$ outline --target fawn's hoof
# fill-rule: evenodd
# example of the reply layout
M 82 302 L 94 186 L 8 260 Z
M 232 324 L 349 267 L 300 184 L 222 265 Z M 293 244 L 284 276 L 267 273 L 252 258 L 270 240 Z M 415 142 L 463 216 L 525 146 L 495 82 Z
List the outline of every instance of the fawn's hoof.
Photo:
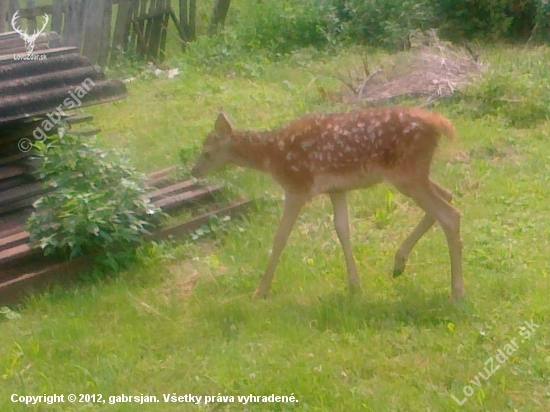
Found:
M 401 257 L 398 255 L 396 255 L 394 262 L 393 277 L 395 278 L 401 276 L 404 271 L 406 266 L 407 260 L 406 258 Z
M 266 299 L 268 295 L 268 293 L 267 292 L 263 292 L 259 290 L 257 290 L 253 293 L 252 298 L 255 299 Z

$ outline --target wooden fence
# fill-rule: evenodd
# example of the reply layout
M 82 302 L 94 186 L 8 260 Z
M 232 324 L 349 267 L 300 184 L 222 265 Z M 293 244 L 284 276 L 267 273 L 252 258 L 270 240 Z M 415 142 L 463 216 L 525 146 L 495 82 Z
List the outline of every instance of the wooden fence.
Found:
M 152 62 L 159 63 L 165 59 L 165 49 L 169 26 L 173 25 L 175 34 L 183 49 L 188 42 L 196 38 L 196 20 L 197 0 L 179 0 L 179 17 L 174 11 L 171 0 L 53 0 L 49 5 L 36 5 L 34 0 L 0 0 L 0 33 L 12 30 L 11 19 L 15 12 L 19 11 L 20 20 L 19 25 L 31 32 L 41 25 L 45 14 L 48 15 L 50 30 L 61 34 L 64 46 L 75 46 L 95 64 L 106 65 L 109 59 L 124 51 L 134 52 Z M 215 0 L 208 32 L 212 33 L 224 22 L 229 8 L 230 0 Z

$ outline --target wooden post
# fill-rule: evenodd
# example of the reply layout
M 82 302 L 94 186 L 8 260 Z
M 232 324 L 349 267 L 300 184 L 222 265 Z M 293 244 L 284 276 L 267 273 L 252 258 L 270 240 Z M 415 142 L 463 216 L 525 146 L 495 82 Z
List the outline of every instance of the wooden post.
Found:
M 51 30 L 56 32 L 61 35 L 62 31 L 62 24 L 63 0 L 54 0 L 53 3 L 53 7 L 51 25 Z
M 0 0 L 0 33 L 2 33 L 6 31 L 7 23 L 8 1 L 8 0 Z
M 216 33 L 220 25 L 224 25 L 228 12 L 231 0 L 216 0 L 214 5 L 210 22 L 208 32 L 211 35 Z
M 196 39 L 196 0 L 189 0 L 189 12 L 188 19 L 189 35 L 188 37 L 190 41 L 192 41 Z
M 37 28 L 37 26 L 36 17 L 33 16 L 27 19 L 28 34 L 32 34 Z M 27 0 L 26 3 L 27 8 L 32 9 L 34 9 L 36 5 L 34 0 Z
M 93 0 L 88 3 L 87 11 L 85 21 L 85 34 L 84 43 L 82 49 L 82 54 L 89 58 L 93 64 L 98 62 L 100 52 L 103 23 L 103 18 L 107 0 Z
M 105 0 L 105 4 L 103 12 L 102 26 L 101 31 L 101 43 L 97 63 L 101 66 L 106 65 L 109 55 L 111 48 L 111 28 L 112 6 L 112 0 Z
M 180 0 L 179 3 L 179 9 L 180 13 L 179 14 L 181 31 L 185 34 L 185 39 L 189 39 L 188 15 L 188 1 L 186 0 Z

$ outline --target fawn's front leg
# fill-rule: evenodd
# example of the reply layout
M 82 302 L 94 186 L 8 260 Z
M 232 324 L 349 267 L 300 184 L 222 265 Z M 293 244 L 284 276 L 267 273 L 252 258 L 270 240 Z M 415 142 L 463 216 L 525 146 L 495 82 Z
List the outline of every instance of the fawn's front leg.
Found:
M 265 297 L 269 291 L 280 255 L 285 246 L 292 229 L 301 210 L 308 198 L 303 195 L 285 192 L 284 210 L 283 215 L 274 238 L 271 255 L 267 267 L 255 293 L 255 296 L 260 296 Z
M 351 292 L 361 292 L 360 282 L 351 246 L 349 224 L 347 200 L 345 192 L 335 192 L 330 194 L 331 199 L 334 211 L 334 223 L 336 231 L 342 247 L 346 263 L 348 275 L 349 287 Z

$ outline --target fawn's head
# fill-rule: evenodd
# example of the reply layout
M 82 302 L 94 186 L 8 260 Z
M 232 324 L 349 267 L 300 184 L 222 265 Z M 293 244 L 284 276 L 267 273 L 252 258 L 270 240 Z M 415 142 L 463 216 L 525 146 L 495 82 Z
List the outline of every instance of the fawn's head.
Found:
M 205 176 L 221 169 L 230 161 L 230 147 L 231 137 L 233 130 L 229 121 L 223 113 L 219 113 L 215 126 L 213 131 L 209 133 L 204 142 L 202 152 L 197 161 L 191 173 L 194 177 L 199 178 Z

